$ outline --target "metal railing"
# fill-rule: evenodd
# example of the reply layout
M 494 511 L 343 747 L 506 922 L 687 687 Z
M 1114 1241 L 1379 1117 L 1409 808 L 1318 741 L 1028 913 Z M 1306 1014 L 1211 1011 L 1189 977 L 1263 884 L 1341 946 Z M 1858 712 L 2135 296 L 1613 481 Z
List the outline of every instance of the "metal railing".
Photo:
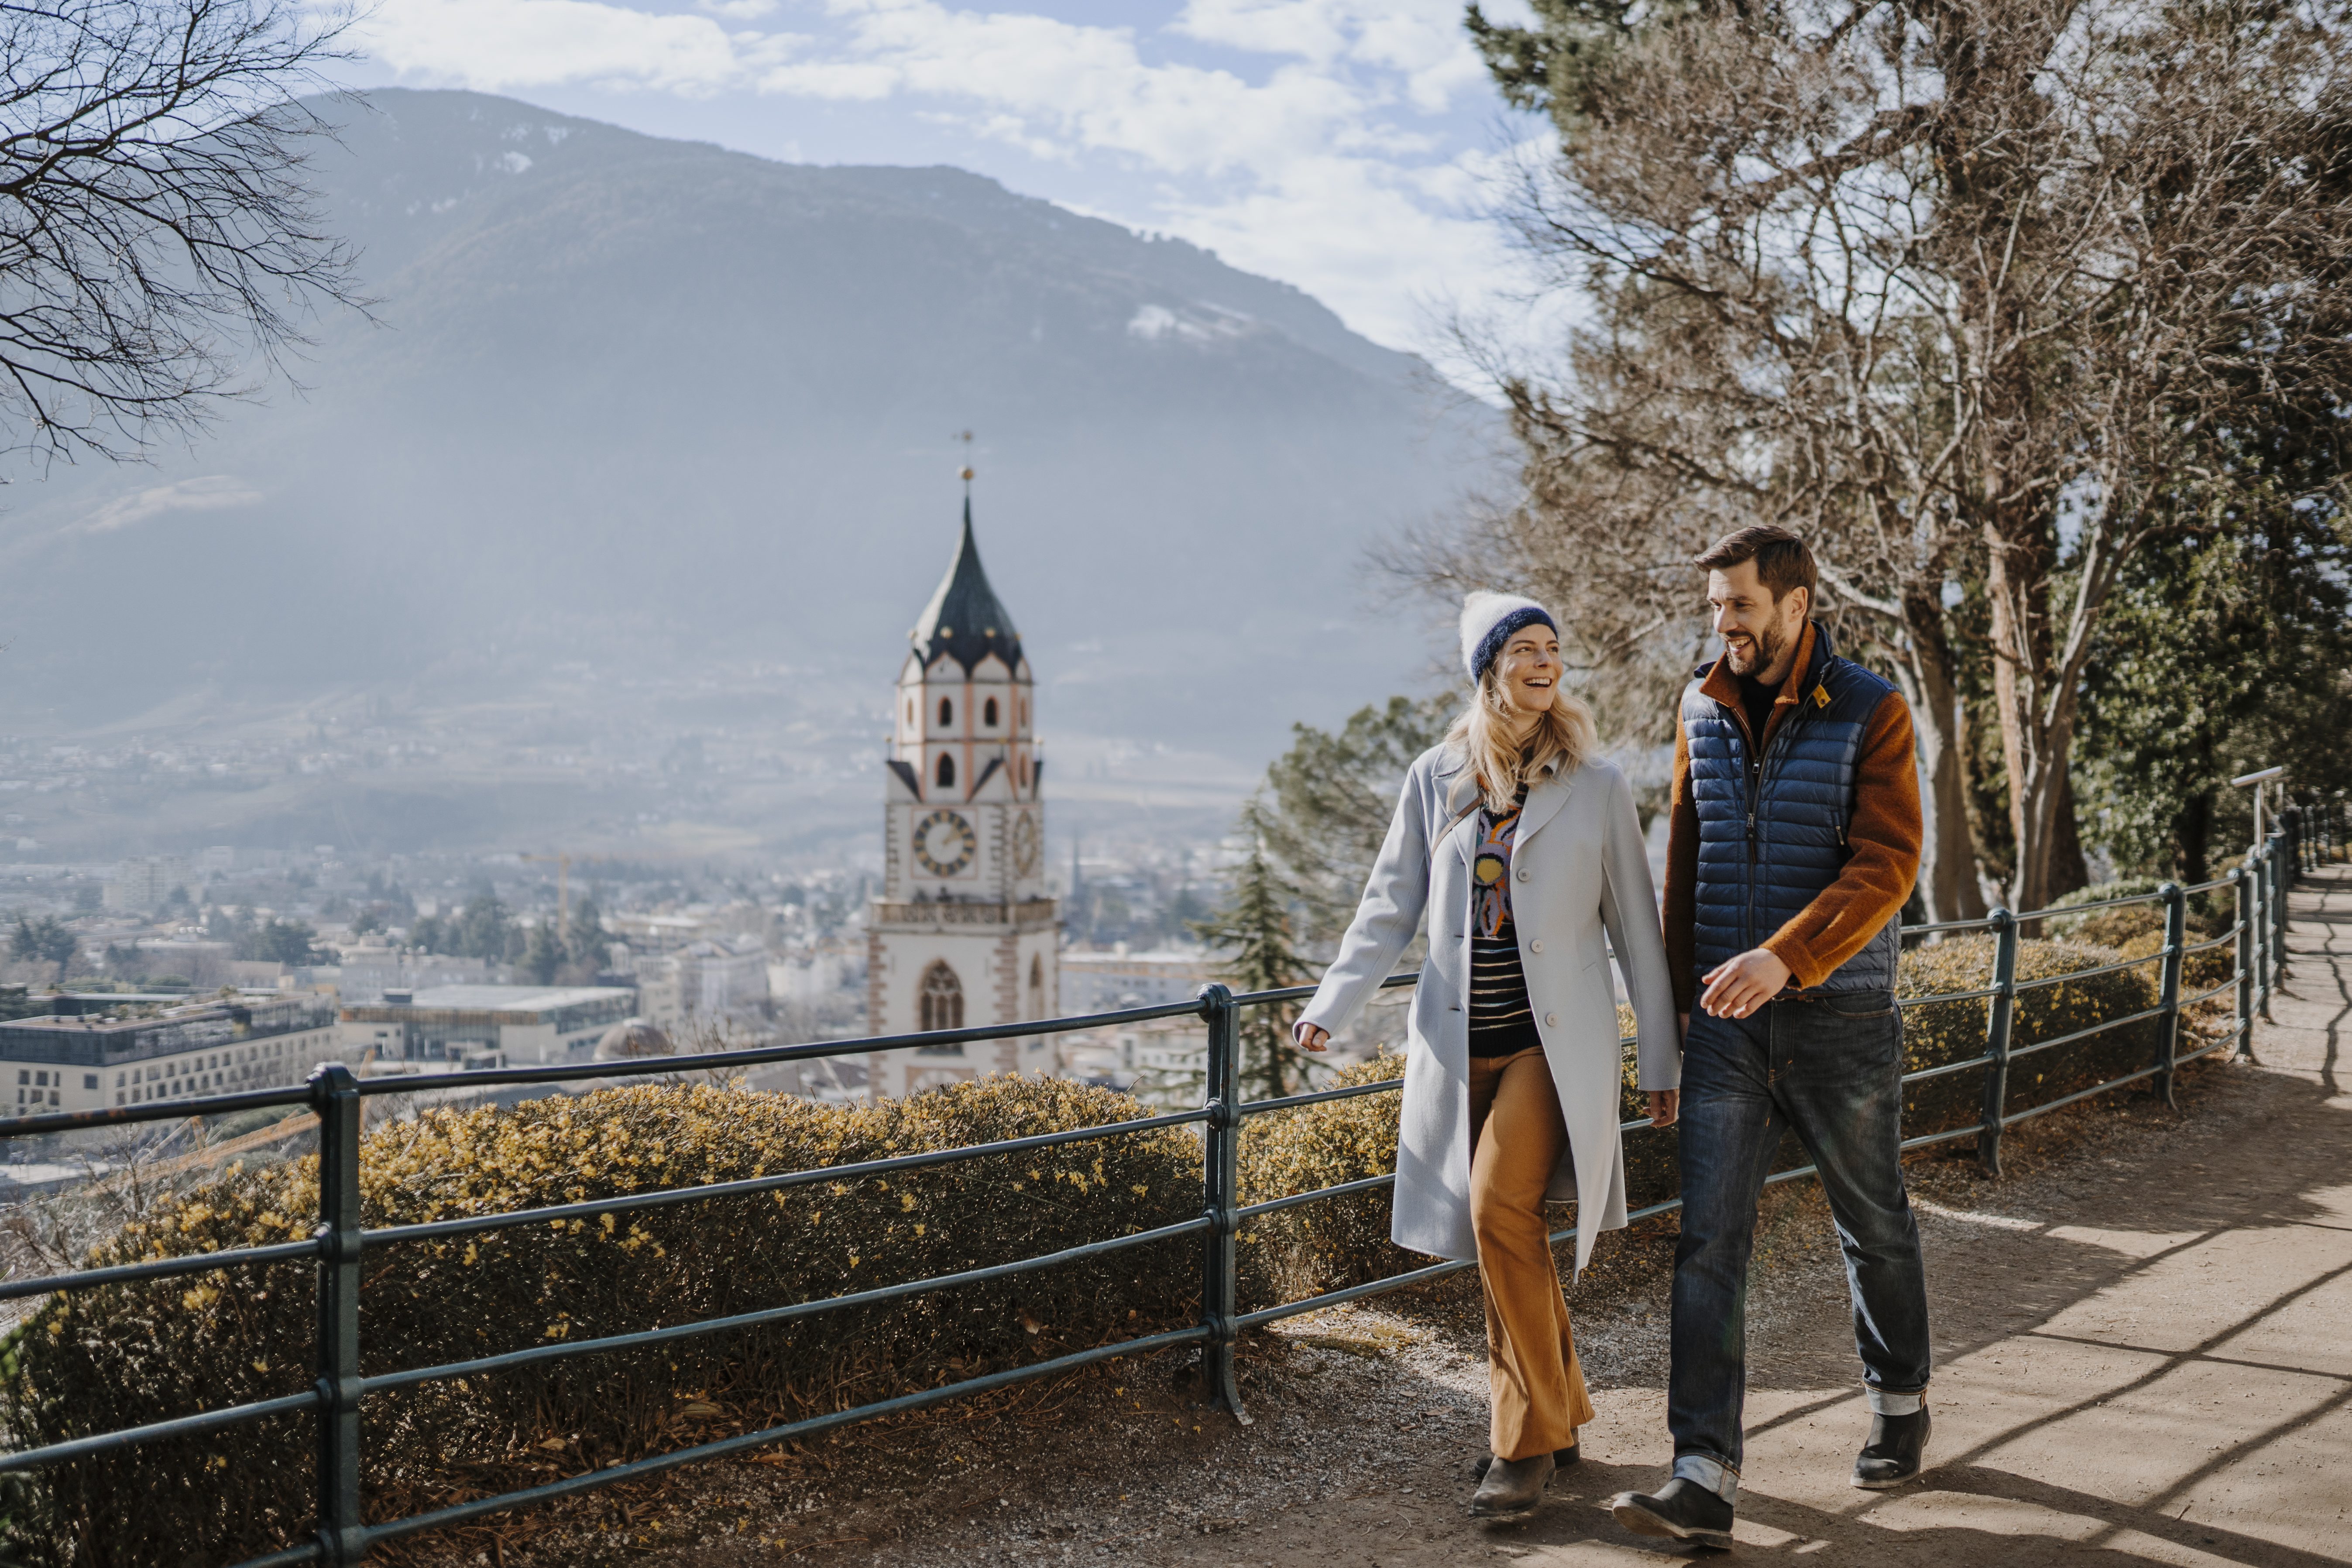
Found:
M 1475 1260 L 1449 1261 L 1247 1313 L 1236 1310 L 1236 1241 L 1244 1222 L 1301 1205 L 1393 1185 L 1392 1173 L 1249 1205 L 1240 1203 L 1240 1131 L 1246 1117 L 1402 1089 L 1400 1079 L 1249 1102 L 1238 1100 L 1240 1010 L 1311 996 L 1312 986 L 1242 994 L 1211 984 L 1192 1002 L 1021 1024 L 717 1053 L 689 1058 L 694 1070 L 719 1070 L 863 1053 L 1060 1033 L 1192 1015 L 1208 1026 L 1205 1103 L 1198 1108 L 1048 1134 L 730 1182 L 421 1224 L 365 1229 L 360 1205 L 361 1108 L 365 1097 L 673 1074 L 686 1062 L 673 1058 L 368 1079 L 329 1063 L 298 1087 L 0 1121 L 0 1136 L 12 1138 L 282 1106 L 309 1106 L 319 1117 L 319 1220 L 308 1239 L 0 1282 L 0 1300 L 253 1266 L 308 1261 L 317 1269 L 316 1381 L 310 1390 L 0 1455 L 0 1473 L 21 1471 L 166 1438 L 193 1436 L 302 1411 L 316 1416 L 316 1530 L 311 1538 L 240 1565 L 358 1564 L 372 1544 L 1060 1373 L 1104 1361 L 1197 1344 L 1212 1399 L 1246 1423 L 1234 1373 L 1234 1345 L 1241 1331 L 1474 1268 Z M 361 1359 L 362 1258 L 372 1248 L 946 1165 L 976 1158 L 1192 1124 L 1203 1128 L 1203 1211 L 1189 1220 L 991 1267 L 678 1325 L 366 1376 Z M 1201 1237 L 1202 1321 L 1184 1328 L 1136 1338 L 387 1521 L 364 1521 L 360 1459 L 363 1404 L 374 1393 L 826 1314 L 1044 1269 L 1187 1236 Z M 2019 1122 L 2145 1079 L 2169 1103 L 2178 1068 L 2225 1046 L 2247 1055 L 2254 1020 L 2284 971 L 2284 899 L 2314 828 L 2287 819 L 2257 854 L 2224 879 L 2084 908 L 2156 903 L 2164 909 L 2164 947 L 2147 959 L 2021 982 L 2016 977 L 2021 925 L 2082 910 L 2006 911 L 1906 931 L 1906 936 L 1988 931 L 1996 939 L 1991 985 L 1897 1001 L 1900 1007 L 1989 1000 L 1982 1053 L 1905 1075 L 1906 1085 L 1978 1068 L 1986 1073 L 1978 1121 L 1903 1141 L 1906 1151 L 1973 1136 L 1986 1171 L 1999 1174 L 2001 1134 Z M 2017 996 L 2036 988 L 2146 963 L 2161 964 L 2158 1005 L 2049 1040 L 2012 1045 Z M 2148 1064 L 2044 1104 L 2006 1112 L 2009 1068 L 2017 1059 L 2152 1019 L 2160 1021 Z M 2231 1028 L 2191 1051 L 2179 1051 L 2181 1013 L 2228 990 L 2235 993 Z M 2229 930 L 2193 945 L 2185 940 L 2188 898 L 2230 887 L 2234 916 Z M 2234 942 L 2234 970 L 2229 981 L 2192 996 L 2180 994 L 2185 957 Z M 1632 1221 L 1677 1210 L 1678 1197 L 1634 1211 Z M 1810 1165 L 1772 1173 L 1768 1184 L 1815 1173 Z M 1419 976 L 1404 973 L 1383 984 L 1407 987 Z M 1621 1124 L 1625 1133 L 1649 1127 L 1640 1117 Z

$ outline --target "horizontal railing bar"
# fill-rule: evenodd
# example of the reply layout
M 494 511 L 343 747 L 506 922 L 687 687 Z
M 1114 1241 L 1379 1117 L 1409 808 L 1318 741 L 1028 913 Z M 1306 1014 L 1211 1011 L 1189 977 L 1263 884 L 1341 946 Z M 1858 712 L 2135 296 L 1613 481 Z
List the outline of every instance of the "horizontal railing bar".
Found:
M 317 1256 L 323 1243 L 314 1238 L 215 1253 L 202 1253 L 0 1284 L 0 1300 L 116 1284 Z
M 2207 951 L 2234 941 L 2243 930 L 2243 922 L 2238 922 L 2210 940 L 2182 947 L 2182 954 L 2186 956 Z
M 2182 888 L 2181 891 L 2184 896 L 2191 896 L 2226 887 L 2231 885 L 2233 879 L 2227 876 Z
M 1239 1207 L 1234 1211 L 1237 1221 L 1276 1212 L 1318 1199 L 1337 1196 L 1393 1184 L 1396 1179 L 1394 1172 L 1384 1174 L 1362 1178 L 1324 1188 Z
M 1935 922 L 1915 926 L 1906 925 L 1900 928 L 1900 935 L 1904 937 L 1945 933 L 1954 931 L 1988 929 L 1992 923 L 1990 918 L 1982 917 L 1977 919 Z
M 748 1047 L 730 1051 L 556 1066 L 495 1068 L 431 1075 L 362 1077 L 359 1089 L 367 1096 L 515 1084 L 561 1082 L 720 1070 L 744 1067 L 1073 1032 L 1185 1016 L 1205 1016 L 1204 1005 L 1197 999 L 1074 1016 L 1043 1018 L 1011 1024 L 792 1045 Z M 1314 986 L 1250 994 L 1234 999 L 1238 1005 L 1255 1005 L 1313 994 Z M 1418 971 L 1383 981 L 1382 989 L 1416 984 Z
M 1897 997 L 1895 1004 L 1898 1008 L 1922 1006 L 1929 1004 L 1960 1002 L 1984 998 L 2000 994 L 2003 987 L 1996 984 L 1957 993 L 1938 994 L 1917 997 Z
M 278 1415 L 315 1408 L 320 1398 L 316 1391 L 236 1405 L 22 1451 L 0 1454 L 0 1473 L 32 1469 L 116 1448 L 236 1426 Z
M 1921 1069 L 1902 1076 L 1899 1081 L 1905 1086 L 1989 1065 L 1998 1059 L 1994 1053 L 1987 1052 L 1977 1057 Z
M 102 1126 L 178 1120 L 285 1105 L 310 1105 L 312 1094 L 306 1084 L 272 1089 L 39 1115 L 0 1119 L 0 1137 L 32 1136 L 61 1131 L 82 1131 Z
M 655 1456 L 529 1489 L 475 1500 L 365 1528 L 364 1540 L 372 1543 L 465 1521 L 488 1514 L 553 1500 L 615 1482 L 634 1480 L 682 1466 L 914 1410 L 1094 1363 L 1206 1341 L 1213 1331 L 1204 1324 L 1074 1352 L 1040 1363 L 861 1406 Z
M 1963 1127 L 1938 1132 L 1919 1135 L 1898 1143 L 1898 1152 L 1951 1141 L 1962 1136 L 1979 1135 L 1984 1131 L 1984 1125 L 1980 1121 Z
M 361 1093 L 373 1095 L 724 1070 L 734 1068 L 1053 1034 L 1202 1014 L 1202 1004 L 1189 1001 L 1062 1018 L 1043 1018 L 1015 1024 L 780 1046 L 745 1047 L 729 1051 L 550 1066 L 492 1068 L 425 1075 L 390 1074 L 359 1079 Z
M 2232 1043 L 2238 1032 L 2234 1029 L 2230 1033 L 2210 1042 L 2194 1051 L 2174 1058 L 2172 1065 L 2177 1068 L 2217 1050 L 2223 1049 Z
M 988 1156 L 1013 1153 L 1152 1129 L 1208 1121 L 1213 1112 L 1203 1109 L 1019 1139 L 895 1157 L 847 1165 L 820 1167 L 720 1184 L 665 1189 L 558 1205 L 401 1226 L 362 1232 L 362 1246 L 372 1247 L 572 1219 L 644 1208 L 657 1208 L 711 1198 L 747 1195 L 828 1181 L 856 1180 L 895 1172 L 926 1168 Z
M 249 1559 L 232 1568 L 289 1568 L 292 1565 L 320 1561 L 323 1554 L 323 1546 L 314 1538 L 258 1558 Z
M 2031 1055 L 2073 1043 L 2106 1031 L 2159 1016 L 2166 1010 L 2159 1005 L 2137 1013 L 2108 1020 L 2057 1037 L 2012 1047 L 2010 1055 L 2012 1061 Z
M 2200 1004 L 2237 987 L 2244 976 L 2235 973 L 2217 985 L 2190 996 L 2182 998 L 2179 1005 L 2183 1008 Z
M 1237 994 L 1232 998 L 1236 1005 L 1255 1005 L 1302 999 L 1312 996 L 1320 988 L 1317 984 L 1297 986 Z M 1413 985 L 1418 983 L 1420 973 L 1415 971 L 1391 976 L 1380 983 L 1377 989 L 1390 989 Z
M 2014 990 L 2019 994 L 2046 987 L 2086 979 L 2162 962 L 2168 954 L 2160 950 L 2138 959 L 2128 959 L 2087 969 L 2069 971 L 2063 973 L 2014 983 Z
M 2030 913 L 2020 914 L 2015 918 L 2021 922 L 2069 916 L 2134 904 L 2159 902 L 2165 897 L 2160 890 L 2145 894 L 2122 896 L 2095 901 L 2052 907 Z
M 1402 1274 L 1326 1293 L 1297 1302 L 1235 1315 L 1233 1321 L 1237 1331 L 1255 1327 L 1282 1319 L 1426 1282 L 1476 1267 L 1475 1258 L 1442 1262 Z
M 2002 1123 L 2003 1128 L 2166 1070 L 2166 1065 L 2160 1064 L 2143 1068 L 2038 1107 L 2003 1117 Z
M 761 1310 L 723 1318 L 566 1343 L 535 1346 L 498 1355 L 363 1378 L 362 1393 L 373 1393 L 583 1355 L 618 1352 L 713 1333 L 732 1331 L 889 1301 L 914 1295 L 945 1291 L 1137 1247 L 1211 1228 L 1214 1219 L 1206 1215 L 1126 1237 L 1081 1245 L 1047 1255 L 829 1298 Z
M 1239 1115 L 1247 1116 L 1401 1089 L 1403 1082 L 1402 1078 L 1276 1099 L 1244 1102 L 1238 1108 Z

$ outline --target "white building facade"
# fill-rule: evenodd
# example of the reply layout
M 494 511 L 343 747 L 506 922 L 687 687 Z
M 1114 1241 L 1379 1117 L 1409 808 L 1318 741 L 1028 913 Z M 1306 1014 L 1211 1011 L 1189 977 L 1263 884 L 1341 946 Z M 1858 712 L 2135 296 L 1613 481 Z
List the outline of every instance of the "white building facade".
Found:
M 1017 632 L 980 565 L 967 499 L 958 554 L 912 632 L 897 687 L 891 746 L 885 772 L 885 880 L 868 920 L 867 1017 L 869 1033 L 886 1035 L 1008 1024 L 1050 1016 L 1058 995 L 1058 907 L 1045 882 L 1041 755 L 1035 740 L 1033 679 Z M 1050 1037 L 1032 1037 L 871 1054 L 869 1090 L 877 1100 L 1004 1070 L 1049 1077 L 1055 1058 Z
M 185 1004 L 148 997 L 61 996 L 56 1005 L 74 1011 L 0 1023 L 0 1068 L 16 1079 L 13 1114 L 91 1110 L 301 1083 L 319 1062 L 334 1058 L 335 1006 L 323 996 L 248 994 Z

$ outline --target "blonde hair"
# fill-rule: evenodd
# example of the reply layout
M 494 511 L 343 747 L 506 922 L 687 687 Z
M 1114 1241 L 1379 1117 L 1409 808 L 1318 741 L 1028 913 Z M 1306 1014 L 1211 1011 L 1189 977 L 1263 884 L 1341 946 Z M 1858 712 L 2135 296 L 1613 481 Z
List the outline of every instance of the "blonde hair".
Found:
M 1486 809 L 1501 816 L 1517 808 L 1519 789 L 1556 758 L 1560 775 L 1572 773 L 1597 742 L 1596 722 L 1589 707 L 1580 699 L 1556 688 L 1554 700 L 1522 742 L 1512 740 L 1517 716 L 1500 685 L 1498 658 L 1481 677 L 1475 699 L 1446 731 L 1445 745 L 1465 760 L 1475 774 Z

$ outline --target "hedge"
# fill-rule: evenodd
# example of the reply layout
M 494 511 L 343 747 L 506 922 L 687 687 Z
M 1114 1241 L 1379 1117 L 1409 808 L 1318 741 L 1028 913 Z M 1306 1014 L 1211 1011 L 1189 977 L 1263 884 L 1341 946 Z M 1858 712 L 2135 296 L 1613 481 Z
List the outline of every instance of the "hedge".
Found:
M 1027 1257 L 1190 1218 L 1202 1209 L 1199 1142 L 1169 1129 L 914 1172 L 367 1252 L 362 1352 L 368 1374 L 815 1299 Z M 852 1313 L 370 1395 L 365 1408 L 364 1483 L 372 1519 L 391 1518 L 738 1430 L 749 1430 L 1199 1320 L 1197 1237 Z M 1131 1119 L 1134 1102 L 1099 1088 L 1003 1078 L 857 1110 L 706 1087 L 642 1087 L 461 1112 L 439 1111 L 369 1134 L 362 1148 L 363 1223 L 373 1228 L 844 1163 Z M 0 1404 L 13 1447 L 34 1446 L 306 1389 L 313 1378 L 314 1279 L 309 1268 L 284 1265 L 109 1288 L 48 1300 L 22 1328 Z M 109 1568 L 231 1562 L 288 1545 L 310 1528 L 311 1423 L 306 1415 L 47 1468 L 16 1501 L 8 1544 L 25 1564 Z M 92 1266 L 283 1241 L 308 1232 L 316 1212 L 315 1159 L 226 1172 L 92 1255 Z

